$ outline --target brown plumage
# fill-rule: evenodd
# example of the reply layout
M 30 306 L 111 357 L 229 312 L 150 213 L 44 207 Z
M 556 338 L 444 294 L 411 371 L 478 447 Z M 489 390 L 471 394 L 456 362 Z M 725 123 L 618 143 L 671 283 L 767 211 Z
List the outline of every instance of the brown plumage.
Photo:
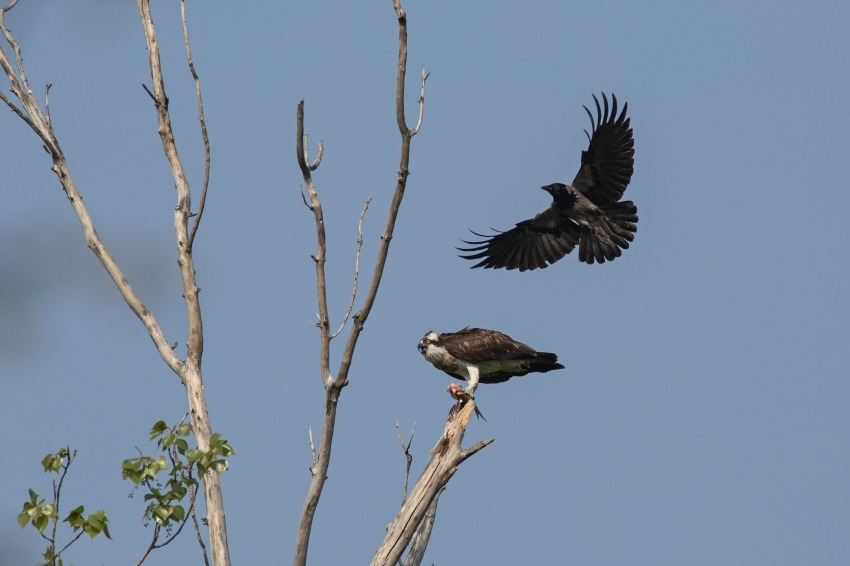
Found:
M 457 332 L 439 334 L 431 330 L 419 341 L 418 348 L 425 359 L 441 370 L 453 377 L 470 382 L 464 390 L 471 395 L 479 383 L 500 383 L 515 377 L 537 372 L 542 373 L 557 369 L 564 369 L 563 365 L 557 362 L 557 354 L 538 351 L 498 331 L 467 327 Z

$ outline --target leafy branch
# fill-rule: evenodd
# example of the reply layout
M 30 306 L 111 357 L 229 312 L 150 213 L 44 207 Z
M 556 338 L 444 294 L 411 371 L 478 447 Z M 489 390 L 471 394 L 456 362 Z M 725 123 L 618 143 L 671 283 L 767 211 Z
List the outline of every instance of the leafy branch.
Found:
M 154 523 L 152 539 L 136 566 L 141 564 L 153 550 L 166 546 L 176 538 L 190 519 L 194 522 L 196 533 L 200 532 L 195 511 L 198 480 L 210 472 L 221 475 L 227 468 L 227 458 L 235 454 L 232 446 L 217 433 L 210 436 L 209 449 L 205 451 L 190 447 L 187 439 L 191 434 L 191 425 L 181 422 L 171 427 L 161 420 L 154 424 L 150 431 L 150 440 L 156 440 L 156 445 L 162 454 L 155 456 L 140 455 L 139 457 L 124 460 L 122 464 L 122 477 L 146 489 L 144 499 L 147 503 L 144 513 L 145 521 Z M 203 539 L 197 536 L 205 563 L 209 563 Z M 166 536 L 165 540 L 159 540 L 164 529 Z M 188 508 L 182 503 L 188 495 Z M 163 478 L 160 472 L 168 472 Z
M 43 556 L 45 561 L 38 566 L 63 566 L 61 555 L 85 533 L 94 538 L 102 533 L 111 540 L 106 513 L 102 510 L 86 515 L 84 506 L 80 505 L 72 510 L 61 522 L 68 523 L 75 535 L 58 550 L 56 541 L 60 515 L 59 511 L 61 491 L 67 473 L 76 456 L 76 452 L 67 447 L 45 456 L 41 463 L 45 472 L 58 474 L 58 479 L 53 480 L 53 496 L 50 504 L 31 488 L 29 490 L 29 500 L 24 502 L 22 511 L 17 517 L 18 524 L 24 529 L 29 523 L 48 544 Z M 48 525 L 51 529 L 46 533 Z

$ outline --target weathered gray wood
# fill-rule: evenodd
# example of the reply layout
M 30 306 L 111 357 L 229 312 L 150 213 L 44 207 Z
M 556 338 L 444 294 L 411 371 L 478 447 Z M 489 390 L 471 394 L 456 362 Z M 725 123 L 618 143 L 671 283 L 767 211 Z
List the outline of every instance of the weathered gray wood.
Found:
M 416 544 L 423 547 L 420 554 L 424 555 L 424 548 L 430 535 L 430 527 L 433 523 L 433 516 L 425 525 L 427 532 L 416 533 L 429 511 L 435 516 L 437 499 L 462 462 L 491 443 L 493 439 L 482 441 L 465 450 L 461 446 L 466 427 L 475 409 L 475 401 L 469 401 L 458 410 L 453 409 L 446 423 L 443 434 L 430 454 L 430 458 L 411 493 L 394 520 L 387 528 L 386 536 L 371 562 L 371 566 L 394 566 L 415 535 L 419 539 Z

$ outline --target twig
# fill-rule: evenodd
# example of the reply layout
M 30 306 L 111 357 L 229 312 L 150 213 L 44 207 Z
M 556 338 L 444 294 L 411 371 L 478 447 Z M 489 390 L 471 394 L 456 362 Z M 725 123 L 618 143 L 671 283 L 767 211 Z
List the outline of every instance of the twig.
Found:
M 146 549 L 143 554 L 137 562 L 135 566 L 139 566 L 145 561 L 147 557 L 156 547 L 156 542 L 158 539 L 160 528 L 161 527 L 157 524 L 154 525 L 152 540 Z
M 199 77 L 195 69 L 191 53 L 186 16 L 185 0 L 181 0 L 181 17 L 187 61 L 190 71 L 195 83 L 198 111 L 202 137 L 204 145 L 204 176 L 201 195 L 197 211 L 195 214 L 195 220 L 188 239 L 188 250 L 192 249 L 194 241 L 204 210 L 210 176 L 211 153 L 204 112 L 201 87 Z
M 323 141 L 321 138 L 320 140 L 316 158 L 314 162 L 310 163 L 309 156 L 309 149 L 308 134 L 305 133 L 303 138 L 304 142 L 304 158 L 308 168 L 311 172 L 316 170 L 319 166 L 321 162 L 323 155 L 324 149 L 323 145 Z
M 359 264 L 360 254 L 363 242 L 362 231 L 362 225 L 365 214 L 371 201 L 370 196 L 365 203 L 358 222 L 358 233 L 355 260 L 355 265 L 353 287 L 352 292 L 347 310 L 342 322 L 338 330 L 330 336 L 331 339 L 335 338 L 341 332 L 348 320 L 352 311 L 356 295 L 359 275 Z
M 85 529 L 80 529 L 75 537 L 74 537 L 57 552 L 54 554 L 54 558 L 58 559 L 62 554 L 66 550 L 75 542 L 85 533 Z
M 190 501 L 189 512 L 174 533 L 169 536 L 165 541 L 159 544 L 155 545 L 155 548 L 161 548 L 167 545 L 175 539 L 180 533 L 189 520 L 193 513 L 196 500 L 196 492 L 192 486 L 189 486 L 193 488 L 190 491 Z
M 422 124 L 424 113 L 425 87 L 426 81 L 430 74 L 423 68 L 421 79 L 421 90 L 419 100 L 419 114 L 417 124 L 415 128 L 410 132 L 411 137 L 412 136 L 416 135 L 419 131 Z
M 49 104 L 49 91 L 52 86 L 53 85 L 49 83 L 45 85 L 45 112 L 48 126 L 52 129 L 51 117 L 50 113 Z
M 16 106 L 4 93 L 0 92 L 0 100 L 6 103 L 13 112 L 20 118 L 24 121 L 33 129 L 37 131 L 35 124 Z
M 204 544 L 203 540 L 198 523 L 196 512 L 194 505 L 193 505 L 190 511 L 190 515 L 192 519 L 197 539 L 201 549 L 203 559 L 204 559 L 205 566 L 209 566 L 209 561 L 205 544 Z M 194 485 L 189 488 L 193 498 L 196 497 Z
M 309 469 L 312 475 L 314 474 L 317 463 L 317 459 L 316 452 L 313 439 L 312 430 L 311 424 L 308 428 L 309 441 L 311 454 L 311 458 L 312 464 Z
M 156 97 L 151 91 L 147 85 L 143 83 L 142 87 L 149 96 L 156 106 L 159 106 L 159 102 Z
M 400 432 L 399 422 L 397 421 L 396 426 L 397 436 L 401 447 L 406 457 L 406 467 L 402 505 L 406 502 L 407 496 L 409 476 L 413 458 L 410 452 L 410 448 L 415 434 L 416 427 L 416 423 L 414 423 L 410 437 L 407 444 L 405 445 Z
M 55 544 L 56 532 L 58 524 L 60 495 L 65 476 L 76 455 L 76 450 L 72 453 L 69 446 L 66 446 L 67 458 L 67 462 L 62 464 L 61 465 L 62 471 L 58 480 L 53 480 L 54 512 L 55 512 L 52 523 L 52 529 L 50 537 L 51 546 L 51 550 L 55 550 Z
M 5 38 L 14 51 L 16 58 L 16 73 L 10 68 L 7 69 L 5 63 L 3 66 L 4 70 L 10 77 L 10 81 L 13 75 L 17 75 L 15 81 L 16 83 L 19 76 L 21 86 L 26 94 L 32 96 L 26 76 L 23 64 L 22 52 L 20 46 L 6 26 L 4 19 L 5 13 L 13 9 L 17 4 L 19 0 L 12 0 L 8 5 L 0 9 L 0 27 Z M 5 51 L 2 59 L 6 62 Z

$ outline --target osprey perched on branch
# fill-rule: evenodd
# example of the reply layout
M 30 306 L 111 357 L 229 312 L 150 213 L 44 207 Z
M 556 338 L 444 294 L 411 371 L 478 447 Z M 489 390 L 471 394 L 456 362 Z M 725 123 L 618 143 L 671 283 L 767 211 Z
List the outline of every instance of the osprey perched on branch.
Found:
M 617 98 L 612 94 L 611 107 L 603 92 L 603 106 L 593 94 L 596 107 L 596 120 L 588 108 L 584 106 L 592 125 L 591 133 L 585 132 L 589 141 L 588 149 L 582 152 L 580 169 L 571 184 L 555 183 L 541 187 L 552 195 L 553 201 L 549 208 L 532 218 L 518 223 L 513 229 L 488 236 L 471 232 L 484 239 L 477 241 L 463 241 L 471 247 L 457 249 L 468 254 L 459 256 L 470 260 L 482 260 L 472 267 L 518 269 L 524 271 L 548 267 L 579 246 L 579 260 L 588 264 L 601 263 L 619 257 L 633 239 L 638 219 L 636 206 L 630 201 L 619 202 L 631 179 L 634 161 L 634 144 L 630 120 L 626 115 L 628 107 L 625 103 L 619 116 Z
M 425 359 L 444 372 L 457 379 L 465 380 L 469 384 L 462 390 L 472 396 L 479 383 L 502 383 L 514 377 L 537 372 L 543 373 L 557 369 L 564 369 L 563 365 L 557 362 L 557 355 L 553 353 L 540 352 L 497 331 L 468 327 L 456 332 L 439 334 L 431 330 L 418 342 L 418 349 Z

